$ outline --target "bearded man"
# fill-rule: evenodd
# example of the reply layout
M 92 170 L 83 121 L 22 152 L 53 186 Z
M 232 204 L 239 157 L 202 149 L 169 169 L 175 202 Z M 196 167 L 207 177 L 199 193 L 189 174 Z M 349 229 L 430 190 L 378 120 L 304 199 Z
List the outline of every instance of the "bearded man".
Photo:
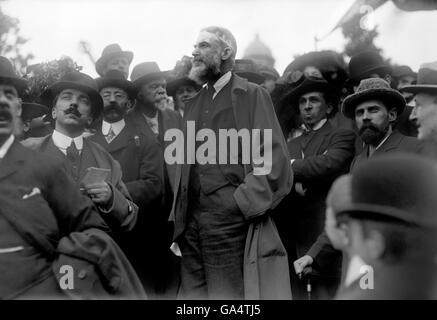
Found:
M 199 134 L 204 129 L 212 130 L 217 138 L 220 129 L 233 130 L 247 129 L 272 130 L 271 141 L 264 141 L 260 147 L 265 150 L 265 145 L 271 144 L 272 167 L 269 173 L 255 174 L 259 166 L 252 158 L 249 164 L 242 164 L 242 150 L 250 146 L 241 145 L 236 151 L 232 147 L 225 162 L 218 160 L 218 153 L 213 154 L 214 160 L 206 163 L 181 164 L 176 168 L 175 193 L 171 218 L 175 221 L 174 241 L 178 243 L 182 254 L 181 293 L 184 299 L 285 299 L 290 297 L 289 276 L 285 250 L 278 235 L 272 235 L 266 242 L 256 239 L 253 245 L 248 245 L 246 238 L 253 240 L 263 232 L 253 234 L 254 221 L 265 221 L 264 226 L 271 225 L 272 232 L 276 232 L 276 228 L 270 224 L 271 220 L 266 212 L 275 207 L 290 190 L 292 183 L 292 175 L 287 154 L 286 144 L 276 117 L 269 94 L 265 89 L 240 77 L 232 72 L 237 48 L 236 40 L 230 31 L 221 27 L 208 27 L 201 31 L 194 46 L 193 57 L 193 66 L 188 77 L 205 86 L 191 100 L 187 101 L 184 120 L 197 123 L 195 129 Z M 268 253 L 270 261 L 275 260 L 278 264 L 268 267 L 268 281 L 261 270 L 252 270 L 258 266 L 258 258 L 250 262 L 247 270 L 244 261 L 249 261 L 244 257 L 245 249 L 256 248 L 256 255 L 263 258 L 262 249 L 258 245 L 268 243 L 269 249 L 276 248 Z M 274 267 L 284 262 L 280 271 Z M 230 159 L 238 159 L 237 163 L 232 165 Z M 200 146 L 196 144 L 196 150 L 200 151 Z M 188 135 L 186 125 L 184 135 Z M 272 259 L 271 254 L 277 256 Z
M 416 153 L 422 151 L 422 145 L 417 138 L 405 136 L 396 130 L 393 130 L 392 124 L 396 121 L 398 115 L 402 113 L 405 108 L 406 102 L 402 95 L 396 90 L 392 89 L 388 83 L 384 80 L 379 78 L 369 78 L 361 81 L 356 92 L 345 99 L 342 106 L 342 111 L 345 116 L 351 119 L 355 120 L 359 135 L 364 143 L 363 151 L 355 157 L 351 165 L 351 172 L 357 164 L 362 162 L 375 155 L 384 154 L 388 152 L 411 152 Z

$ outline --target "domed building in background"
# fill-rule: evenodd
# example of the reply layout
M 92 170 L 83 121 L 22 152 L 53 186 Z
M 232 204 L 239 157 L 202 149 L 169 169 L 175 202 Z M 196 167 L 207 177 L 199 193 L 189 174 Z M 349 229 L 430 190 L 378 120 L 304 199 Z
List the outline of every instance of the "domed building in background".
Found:
M 275 60 L 269 47 L 261 41 L 258 34 L 256 34 L 254 39 L 248 46 L 244 52 L 243 59 L 249 59 L 255 61 L 259 65 L 266 65 L 270 67 L 274 67 Z

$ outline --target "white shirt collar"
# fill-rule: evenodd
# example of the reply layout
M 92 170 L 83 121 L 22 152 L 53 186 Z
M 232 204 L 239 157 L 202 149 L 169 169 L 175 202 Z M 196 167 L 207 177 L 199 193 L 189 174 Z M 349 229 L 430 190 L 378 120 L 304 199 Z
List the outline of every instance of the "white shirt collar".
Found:
M 317 130 L 318 130 L 323 127 L 323 126 L 327 121 L 327 119 L 325 118 L 321 120 L 314 126 L 313 126 L 312 130 L 316 131 Z
M 215 90 L 214 94 L 213 95 L 213 100 L 217 94 L 228 84 L 232 76 L 232 72 L 230 71 L 228 71 L 217 80 L 213 86 Z M 203 85 L 207 87 L 209 85 L 207 84 Z
M 111 127 L 114 132 L 115 136 L 119 136 L 117 135 L 122 131 L 125 126 L 125 121 L 126 120 L 122 119 L 118 121 L 113 123 L 110 123 L 103 120 L 102 123 L 102 132 L 104 136 L 108 135 L 109 131 Z
M 15 138 L 14 139 L 14 135 L 11 134 L 9 137 L 3 144 L 0 148 L 0 159 L 3 159 L 5 156 L 7 152 L 13 143 Z
M 79 151 L 81 151 L 83 147 L 83 137 L 82 135 L 73 139 L 73 138 L 67 136 L 63 134 L 56 130 L 54 130 L 52 136 L 53 141 L 56 147 L 57 147 L 65 154 L 66 154 L 66 150 L 71 144 L 73 140 L 74 140 L 76 147 Z
M 366 265 L 366 263 L 359 256 L 355 255 L 356 256 L 351 257 L 347 271 L 344 284 L 347 287 L 351 285 L 352 283 L 361 278 L 362 274 L 361 271 L 361 267 Z

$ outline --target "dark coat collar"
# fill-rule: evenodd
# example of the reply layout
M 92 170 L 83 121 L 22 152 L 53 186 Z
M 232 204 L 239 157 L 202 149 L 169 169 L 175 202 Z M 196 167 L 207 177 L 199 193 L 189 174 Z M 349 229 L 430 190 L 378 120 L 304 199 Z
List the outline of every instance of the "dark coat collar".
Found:
M 5 156 L 2 160 L 0 167 L 0 180 L 13 173 L 18 169 L 20 164 L 25 162 L 28 157 L 28 153 L 29 151 L 25 148 L 18 142 L 15 137 L 14 141 L 7 152 Z

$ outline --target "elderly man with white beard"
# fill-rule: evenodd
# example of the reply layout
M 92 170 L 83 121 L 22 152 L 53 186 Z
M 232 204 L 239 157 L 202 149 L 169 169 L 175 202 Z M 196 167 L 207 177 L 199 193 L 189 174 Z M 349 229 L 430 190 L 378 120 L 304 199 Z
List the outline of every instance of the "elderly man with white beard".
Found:
M 203 85 L 199 93 L 186 103 L 185 124 L 184 133 L 187 137 L 187 123 L 196 123 L 195 131 L 200 134 L 203 129 L 213 130 L 217 138 L 220 129 L 272 130 L 272 140 L 265 137 L 262 145 L 271 144 L 272 170 L 263 174 L 257 174 L 257 163 L 252 156 L 250 164 L 244 164 L 242 160 L 243 149 L 249 147 L 240 142 L 236 153 L 231 146 L 228 162 L 219 161 L 219 153 L 214 154 L 212 161 L 179 164 L 176 171 L 175 192 L 171 219 L 175 221 L 174 241 L 178 243 L 182 254 L 181 294 L 184 299 L 280 299 L 289 298 L 288 271 L 287 266 L 275 274 L 276 269 L 270 269 L 269 274 L 274 274 L 278 281 L 253 281 L 246 269 L 244 253 L 248 249 L 246 239 L 253 229 L 253 221 L 270 221 L 267 211 L 275 207 L 290 190 L 292 183 L 292 175 L 288 159 L 286 145 L 273 109 L 272 103 L 268 92 L 259 86 L 239 77 L 232 72 L 237 48 L 236 40 L 229 30 L 219 27 L 209 27 L 201 30 L 193 50 L 193 66 L 188 77 Z M 270 238 L 278 241 L 269 244 L 277 249 L 278 260 L 287 263 L 285 249 L 277 236 Z M 202 151 L 200 143 L 196 141 L 196 152 Z

